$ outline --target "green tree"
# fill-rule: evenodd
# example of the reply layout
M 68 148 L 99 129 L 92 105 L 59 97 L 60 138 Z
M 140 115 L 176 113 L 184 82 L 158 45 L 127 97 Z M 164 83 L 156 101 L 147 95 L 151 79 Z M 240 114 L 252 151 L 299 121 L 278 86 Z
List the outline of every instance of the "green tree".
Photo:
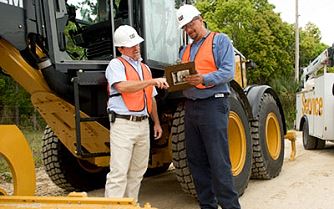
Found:
M 292 49 L 293 45 L 293 29 L 291 25 L 283 23 L 279 15 L 273 12 L 274 7 L 265 0 L 218 0 L 214 1 L 210 0 L 197 1 L 197 6 L 201 11 L 208 25 L 209 29 L 226 33 L 232 40 L 235 47 L 245 55 L 248 59 L 252 59 L 257 64 L 257 68 L 248 73 L 248 80 L 252 83 L 256 83 L 260 84 L 269 83 L 272 78 L 278 77 L 283 74 L 288 74 L 293 71 L 293 59 L 291 59 L 293 53 Z
M 29 121 L 34 111 L 33 107 L 30 100 L 30 95 L 10 77 L 0 74 L 0 121 L 7 123 L 15 123 L 14 117 L 15 115 L 15 108 L 18 108 L 19 112 L 19 117 L 24 120 L 20 120 L 20 124 L 16 125 L 25 124 L 31 124 Z
M 72 58 L 73 59 L 77 59 L 83 60 L 81 59 L 86 59 L 85 54 L 85 49 L 76 45 L 75 44 L 71 36 L 70 35 L 70 31 L 76 31 L 77 29 L 76 25 L 72 22 L 68 22 L 68 24 L 66 25 L 64 33 L 67 41 L 66 44 L 66 50 L 68 53 Z
M 323 51 L 328 47 L 326 44 L 321 43 L 321 33 L 319 29 L 316 25 L 312 23 L 308 23 L 304 28 L 300 30 L 300 66 L 305 67 Z
M 0 74 L 0 116 L 2 111 L 3 111 L 4 104 L 3 103 L 3 94 L 5 87 L 5 83 L 6 83 L 4 79 L 4 76 L 1 72 Z

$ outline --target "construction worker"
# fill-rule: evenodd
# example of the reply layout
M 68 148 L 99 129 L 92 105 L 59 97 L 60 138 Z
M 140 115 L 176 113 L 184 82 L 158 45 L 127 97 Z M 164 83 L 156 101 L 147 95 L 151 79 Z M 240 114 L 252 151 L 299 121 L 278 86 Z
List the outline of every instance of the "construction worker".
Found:
M 194 86 L 183 91 L 184 96 L 186 97 L 185 108 L 185 127 L 186 149 L 188 163 L 194 182 L 200 207 L 203 209 L 217 209 L 218 205 L 225 209 L 239 209 L 240 206 L 237 193 L 234 187 L 233 176 L 232 176 L 227 133 L 229 110 L 229 101 L 228 97 L 230 93 L 229 82 L 233 79 L 234 73 L 234 50 L 230 40 L 226 34 L 212 32 L 206 29 L 199 11 L 193 5 L 182 5 L 177 12 L 177 19 L 180 28 L 182 28 L 193 41 L 180 52 L 180 59 L 184 62 L 194 61 L 197 74 L 186 76 L 185 81 Z
M 142 178 L 148 166 L 150 138 L 148 117 L 150 116 L 154 124 L 153 130 L 155 139 L 161 138 L 162 133 L 162 129 L 158 118 L 156 102 L 154 97 L 157 93 L 155 87 L 162 88 L 167 88 L 168 84 L 164 78 L 158 78 L 152 79 L 151 73 L 149 67 L 141 62 L 140 46 L 138 45 L 145 40 L 138 35 L 135 29 L 127 25 L 122 25 L 115 30 L 114 37 L 114 44 L 122 55 L 120 57 L 112 59 L 106 69 L 105 75 L 108 81 L 108 87 L 109 97 L 107 110 L 108 110 L 110 122 L 110 148 L 111 152 L 110 171 L 107 175 L 105 190 L 105 197 L 128 197 L 133 198 L 138 202 L 138 195 Z

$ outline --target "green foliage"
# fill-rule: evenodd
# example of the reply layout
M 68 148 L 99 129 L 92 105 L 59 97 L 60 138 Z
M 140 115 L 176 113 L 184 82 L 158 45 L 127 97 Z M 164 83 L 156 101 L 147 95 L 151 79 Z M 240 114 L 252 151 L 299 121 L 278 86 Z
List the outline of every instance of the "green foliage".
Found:
M 11 177 L 10 179 L 8 173 L 10 170 L 9 166 L 8 164 L 4 157 L 0 156 L 0 182 L 3 181 L 7 182 L 10 181 Z
M 209 29 L 226 33 L 232 40 L 235 47 L 245 55 L 248 59 L 252 59 L 257 65 L 257 68 L 248 73 L 248 79 L 250 83 L 264 84 L 269 82 L 272 78 L 289 73 L 293 71 L 293 44 L 293 32 L 292 28 L 289 24 L 283 23 L 278 14 L 273 13 L 273 6 L 266 1 L 254 0 L 218 0 L 216 1 L 199 1 L 197 4 L 207 22 Z
M 5 83 L 6 83 L 4 79 L 4 77 L 3 79 L 1 75 L 0 80 L 0 91 L 2 91 L 5 87 Z
M 38 115 L 37 116 L 37 127 L 35 128 L 40 128 L 45 127 L 45 122 L 34 109 L 33 105 L 31 103 L 30 99 L 30 95 L 10 77 L 0 74 L 0 123 L 7 124 L 13 124 L 16 122 L 15 119 L 16 110 L 18 110 L 19 116 L 19 124 L 15 124 L 22 128 L 28 128 L 33 129 L 32 124 L 33 125 L 31 120 L 34 114 Z
M 77 29 L 75 24 L 71 22 L 68 22 L 67 27 L 66 25 L 64 33 L 67 41 L 66 46 L 66 50 L 72 58 L 73 59 L 78 59 L 80 60 L 85 58 L 85 49 L 76 45 L 75 44 L 69 34 L 69 31 L 76 31 Z
M 33 155 L 35 166 L 37 168 L 42 166 L 42 154 L 41 150 L 42 144 L 42 138 L 44 130 L 34 131 L 27 129 L 21 130 L 28 141 L 29 144 Z
M 33 108 L 30 101 L 30 97 L 29 94 L 14 81 L 9 77 L 4 75 L 0 74 L 0 104 L 2 104 L 2 107 L 7 106 L 15 106 L 17 105 L 20 109 L 20 111 L 24 114 L 31 112 Z
M 328 67 L 327 70 L 328 73 L 334 73 L 334 67 Z
M 323 51 L 327 48 L 329 47 L 321 42 L 321 33 L 318 27 L 312 23 L 308 23 L 305 27 L 304 30 L 301 30 L 300 35 L 300 65 L 301 67 L 305 67 L 313 60 Z
M 81 19 L 89 23 L 93 23 L 97 14 L 97 1 L 95 0 L 83 0 L 80 2 L 78 2 L 78 6 L 75 7 L 78 9 L 79 9 L 81 17 L 82 17 Z
M 296 114 L 295 93 L 297 92 L 299 84 L 294 80 L 294 76 L 292 75 L 286 75 L 275 79 L 270 82 L 270 85 L 275 91 L 278 95 L 280 99 L 284 113 L 285 118 L 287 127 L 287 129 L 292 129 L 294 125 L 293 121 L 294 122 Z

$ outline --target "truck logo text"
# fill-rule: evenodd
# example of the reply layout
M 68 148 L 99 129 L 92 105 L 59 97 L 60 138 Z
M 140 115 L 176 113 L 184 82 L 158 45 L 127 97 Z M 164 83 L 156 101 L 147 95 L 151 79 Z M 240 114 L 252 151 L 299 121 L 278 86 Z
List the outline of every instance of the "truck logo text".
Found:
M 320 116 L 323 114 L 323 100 L 321 97 L 317 98 L 307 98 L 306 100 L 304 93 L 302 96 L 302 112 L 303 116 L 304 114 Z
M 23 0 L 0 0 L 0 3 L 2 3 L 10 5 L 17 7 L 23 8 Z

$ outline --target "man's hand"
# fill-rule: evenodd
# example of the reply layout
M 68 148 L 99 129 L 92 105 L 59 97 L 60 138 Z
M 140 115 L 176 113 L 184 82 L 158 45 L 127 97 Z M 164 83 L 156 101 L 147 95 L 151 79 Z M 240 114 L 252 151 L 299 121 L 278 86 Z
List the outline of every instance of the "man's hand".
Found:
M 197 86 L 198 84 L 202 84 L 204 81 L 203 75 L 199 74 L 195 74 L 193 75 L 189 75 L 185 77 L 185 81 L 190 84 L 194 86 Z
M 155 140 L 159 139 L 162 135 L 162 131 L 163 132 L 161 127 L 160 124 L 155 123 L 154 126 L 154 138 Z
M 152 79 L 155 83 L 154 85 L 159 88 L 163 89 L 167 89 L 169 86 L 166 80 L 166 78 L 154 78 L 156 79 Z

